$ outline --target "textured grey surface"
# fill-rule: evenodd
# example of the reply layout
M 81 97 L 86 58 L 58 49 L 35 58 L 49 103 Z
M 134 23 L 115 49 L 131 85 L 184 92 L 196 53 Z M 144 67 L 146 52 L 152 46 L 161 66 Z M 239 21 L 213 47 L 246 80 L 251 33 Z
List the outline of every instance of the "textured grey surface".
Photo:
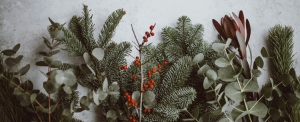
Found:
M 11 48 L 18 43 L 21 43 L 21 48 L 18 54 L 25 55 L 20 65 L 24 66 L 30 62 L 31 68 L 28 74 L 23 77 L 34 82 L 34 88 L 42 89 L 42 83 L 47 79 L 38 70 L 46 71 L 48 69 L 35 66 L 35 62 L 43 59 L 37 52 L 43 51 L 47 51 L 43 41 L 42 36 L 51 39 L 46 29 L 49 24 L 48 17 L 60 23 L 64 23 L 69 21 L 73 15 L 81 15 L 82 9 L 82 4 L 88 5 L 91 10 L 90 14 L 94 14 L 93 19 L 96 29 L 94 35 L 96 39 L 108 15 L 117 9 L 124 8 L 127 14 L 123 18 L 117 28 L 113 41 L 118 42 L 135 40 L 129 24 L 133 24 L 138 38 L 142 37 L 145 31 L 148 30 L 149 25 L 156 23 L 157 25 L 154 31 L 156 35 L 148 41 L 158 44 L 161 40 L 160 34 L 163 27 L 168 26 L 175 27 L 178 17 L 185 15 L 189 16 L 193 23 L 200 23 L 204 25 L 205 30 L 204 35 L 204 39 L 209 42 L 214 41 L 217 37 L 217 32 L 214 28 L 211 20 L 215 19 L 219 21 L 221 17 L 232 12 L 238 13 L 240 9 L 244 11 L 245 18 L 249 19 L 252 28 L 250 43 L 254 58 L 260 54 L 260 49 L 266 45 L 266 37 L 268 34 L 268 29 L 276 24 L 288 25 L 293 27 L 295 31 L 294 42 L 294 52 L 300 52 L 300 38 L 299 34 L 300 30 L 300 4 L 299 0 L 246 0 L 248 1 L 237 0 L 163 0 L 140 1 L 134 0 L 72 0 L 19 0 L 0 0 L 0 49 L 4 49 Z M 103 121 L 100 116 L 99 108 L 93 106 L 89 106 L 93 108 L 89 111 L 85 111 L 74 115 L 79 119 L 89 122 Z M 59 55 L 61 61 L 79 64 L 83 62 L 82 57 L 69 56 L 66 52 L 61 52 Z M 269 73 L 263 70 L 263 75 L 258 80 L 261 85 L 268 81 Z M 300 56 L 295 54 L 295 68 L 298 73 L 300 70 L 298 62 L 300 60 Z M 79 86 L 80 96 L 85 95 L 87 90 Z M 134 60 L 128 56 L 128 63 Z M 139 54 L 133 49 L 132 55 Z M 267 64 L 264 69 L 268 69 Z

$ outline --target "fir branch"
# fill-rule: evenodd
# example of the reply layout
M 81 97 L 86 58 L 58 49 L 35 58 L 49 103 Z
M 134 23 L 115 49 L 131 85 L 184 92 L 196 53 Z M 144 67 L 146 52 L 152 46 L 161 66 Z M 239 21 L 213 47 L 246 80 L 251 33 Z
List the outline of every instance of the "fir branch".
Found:
M 65 39 L 61 42 L 66 45 L 65 47 L 67 48 L 63 50 L 65 50 L 69 52 L 69 54 L 80 56 L 81 56 L 86 52 L 88 51 L 86 49 L 80 40 L 78 40 L 74 34 L 68 30 L 64 28 L 62 30 L 64 33 L 65 38 L 63 38 Z
M 111 40 L 111 39 L 113 36 L 115 30 L 120 21 L 125 14 L 126 13 L 123 9 L 119 9 L 117 10 L 110 15 L 109 15 L 107 20 L 106 20 L 100 33 L 99 36 L 98 42 L 97 42 L 100 48 L 104 48 L 105 49 L 107 45 Z

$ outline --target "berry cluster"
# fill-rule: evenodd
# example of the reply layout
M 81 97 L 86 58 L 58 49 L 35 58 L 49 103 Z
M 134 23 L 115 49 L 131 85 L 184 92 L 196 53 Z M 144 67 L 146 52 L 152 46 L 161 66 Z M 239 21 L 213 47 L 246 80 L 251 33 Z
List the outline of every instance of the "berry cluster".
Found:
M 141 65 L 139 59 L 138 61 L 139 57 L 137 55 L 136 58 L 135 64 L 139 66 Z
M 143 36 L 144 42 L 148 42 L 148 38 L 151 36 L 149 35 L 154 36 L 154 33 L 151 31 L 155 28 L 154 27 L 152 24 L 150 27 L 151 32 L 150 30 L 150 34 L 147 30 L 145 33 L 146 36 Z
M 128 118 L 133 121 L 131 122 L 137 122 L 137 120 L 131 116 Z
M 127 66 L 125 65 L 121 67 L 121 70 L 126 70 L 127 68 Z
M 146 112 L 150 113 L 152 111 L 149 109 L 144 109 L 144 113 L 148 113 Z
M 132 99 L 130 95 L 126 92 L 125 95 L 128 100 L 128 106 L 135 105 L 133 106 L 138 106 L 138 102 L 137 104 L 134 99 Z

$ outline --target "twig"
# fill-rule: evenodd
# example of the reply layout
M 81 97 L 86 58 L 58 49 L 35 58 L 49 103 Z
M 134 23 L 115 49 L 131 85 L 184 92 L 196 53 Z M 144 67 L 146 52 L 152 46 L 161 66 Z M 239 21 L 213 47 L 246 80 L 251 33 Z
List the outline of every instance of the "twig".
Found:
M 135 57 L 128 53 L 127 52 L 128 55 L 135 59 L 137 59 Z
M 186 111 L 192 118 L 198 122 L 200 122 L 192 116 L 189 112 L 189 111 L 186 110 Z
M 58 100 L 56 104 L 52 110 L 56 109 L 55 108 L 58 104 L 64 95 L 62 95 L 59 100 Z
M 138 45 L 139 45 L 139 43 L 135 33 L 133 27 L 131 23 L 132 30 L 136 40 Z

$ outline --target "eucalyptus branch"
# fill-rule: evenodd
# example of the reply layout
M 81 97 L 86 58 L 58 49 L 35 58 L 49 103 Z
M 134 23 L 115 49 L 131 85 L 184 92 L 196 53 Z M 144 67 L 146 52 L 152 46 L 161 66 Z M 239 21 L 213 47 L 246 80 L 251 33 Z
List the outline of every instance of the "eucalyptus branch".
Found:
M 211 86 L 211 87 L 214 91 L 215 92 L 215 96 L 218 97 L 220 95 L 217 94 L 215 89 Z M 230 119 L 230 122 L 232 122 L 230 118 L 229 118 L 225 112 L 224 110 L 223 112 L 225 116 L 226 116 L 229 121 Z M 220 107 L 222 107 L 219 101 L 217 101 Z M 199 66 L 199 65 L 198 64 L 198 66 Z
M 257 102 L 256 100 L 256 102 L 252 107 L 250 110 L 255 107 L 256 103 L 257 105 L 258 103 L 264 96 L 263 94 Z
M 141 61 L 140 59 L 141 64 L 140 68 L 141 74 L 140 72 L 141 77 L 140 88 L 141 89 L 140 92 L 141 90 L 140 95 L 140 109 L 139 118 L 139 122 L 142 122 L 142 104 L 143 100 L 142 102 L 143 95 L 143 91 L 142 93 L 143 87 L 143 75 L 142 70 L 143 72 L 142 67 L 142 49 L 139 50 L 140 57 Z
M 271 118 L 271 114 L 265 121 L 266 122 Z
M 248 84 L 249 84 L 253 77 L 253 75 L 248 81 L 247 83 L 242 90 L 244 90 Z
M 186 110 L 186 111 L 195 121 L 200 122 L 198 120 L 194 118 L 190 112 Z

